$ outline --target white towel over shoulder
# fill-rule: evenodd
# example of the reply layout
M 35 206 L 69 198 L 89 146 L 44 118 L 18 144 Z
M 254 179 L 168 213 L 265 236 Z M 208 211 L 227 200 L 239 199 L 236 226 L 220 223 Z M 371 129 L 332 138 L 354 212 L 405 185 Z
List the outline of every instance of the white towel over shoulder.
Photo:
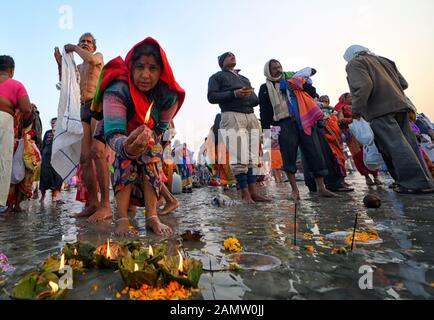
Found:
M 58 108 L 58 115 L 53 144 L 51 163 L 56 172 L 65 180 L 67 180 L 74 176 L 80 159 L 81 146 L 81 142 L 83 135 L 83 130 L 80 113 L 80 90 L 77 75 L 77 68 L 73 58 L 73 53 L 67 53 L 63 50 L 62 61 L 62 76 L 60 96 Z

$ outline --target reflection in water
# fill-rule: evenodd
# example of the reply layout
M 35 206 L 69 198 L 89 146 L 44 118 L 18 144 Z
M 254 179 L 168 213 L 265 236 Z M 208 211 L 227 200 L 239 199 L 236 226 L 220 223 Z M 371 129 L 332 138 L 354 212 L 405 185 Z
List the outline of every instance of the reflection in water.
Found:
M 181 207 L 172 215 L 161 219 L 171 226 L 177 235 L 169 243 L 170 250 L 174 252 L 181 238 L 177 236 L 187 230 L 199 230 L 205 235 L 200 242 L 181 242 L 185 253 L 200 259 L 204 264 L 204 272 L 199 284 L 202 291 L 195 299 L 383 299 L 390 297 L 391 288 L 403 299 L 433 299 L 434 289 L 430 285 L 434 280 L 434 258 L 433 247 L 434 217 L 432 213 L 432 196 L 399 196 L 388 189 L 374 188 L 370 191 L 362 178 L 356 175 L 348 179 L 357 191 L 350 194 L 343 194 L 337 199 L 320 199 L 317 195 L 308 193 L 305 187 L 301 185 L 302 199 L 294 222 L 294 204 L 288 200 L 288 184 L 271 185 L 267 192 L 274 198 L 273 203 L 222 207 L 215 207 L 210 204 L 212 198 L 221 191 L 216 188 L 195 189 L 194 194 L 183 194 L 179 196 Z M 3 286 L 10 291 L 16 281 L 26 273 L 35 269 L 50 255 L 58 255 L 65 243 L 81 240 L 90 241 L 97 245 L 105 243 L 108 238 L 115 240 L 112 221 L 88 225 L 85 220 L 74 218 L 74 213 L 81 211 L 81 204 L 74 202 L 75 192 L 63 194 L 63 202 L 53 208 L 49 202 L 42 211 L 38 201 L 30 201 L 29 212 L 5 216 L 0 214 L 0 252 L 5 253 L 16 269 Z M 115 294 L 123 289 L 123 283 L 119 273 L 107 270 L 89 270 L 84 274 L 78 274 L 73 289 L 68 295 L 68 299 L 115 299 Z M 245 251 L 274 256 L 282 262 L 281 266 L 268 271 L 243 270 L 236 272 L 219 271 L 225 266 L 227 255 L 223 247 L 223 240 L 233 235 L 239 239 Z M 331 248 L 344 245 L 323 239 L 326 234 L 352 229 L 356 212 L 359 216 L 359 228 L 376 227 L 384 243 L 379 245 L 359 247 L 347 255 L 331 254 Z M 166 241 L 146 231 L 143 211 L 139 208 L 132 222 L 140 231 L 140 239 L 152 245 Z M 359 268 L 364 265 L 370 265 L 374 271 L 374 290 L 361 290 L 358 285 L 360 277 Z M 368 192 L 379 195 L 383 201 L 381 209 L 365 209 L 362 199 Z M 313 252 L 305 250 L 306 245 L 313 245 Z M 236 198 L 236 191 L 231 190 L 228 195 Z M 6 295 L 0 292 L 0 299 L 9 299 Z M 294 234 L 297 242 L 294 247 Z M 310 240 L 305 234 L 312 235 Z

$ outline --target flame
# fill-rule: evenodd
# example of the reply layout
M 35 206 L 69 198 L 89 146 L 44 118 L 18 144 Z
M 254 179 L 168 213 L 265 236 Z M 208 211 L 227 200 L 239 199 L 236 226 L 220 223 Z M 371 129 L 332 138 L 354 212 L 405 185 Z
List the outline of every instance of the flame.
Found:
M 108 244 L 110 243 L 108 238 L 107 242 L 107 246 L 106 257 L 107 259 L 111 259 L 110 245 Z
M 75 247 L 74 250 L 74 254 L 73 252 L 74 255 L 78 255 L 77 249 Z
M 151 257 L 152 258 L 154 254 L 153 251 L 153 249 L 151 245 L 149 245 L 149 257 Z
M 51 289 L 52 294 L 55 294 L 57 291 L 58 293 L 59 287 L 55 282 L 49 281 L 48 285 L 52 288 Z
M 60 262 L 60 265 L 59 270 L 63 269 L 65 266 L 65 256 L 66 255 L 62 254 Z
M 179 259 L 178 272 L 181 273 L 183 272 L 183 258 L 179 250 L 178 251 Z
M 151 113 L 154 103 L 154 102 L 153 100 L 149 107 L 145 117 L 144 123 L 147 125 L 149 122 L 149 118 L 150 120 Z
M 136 262 L 134 265 L 134 272 L 139 271 L 139 268 Z

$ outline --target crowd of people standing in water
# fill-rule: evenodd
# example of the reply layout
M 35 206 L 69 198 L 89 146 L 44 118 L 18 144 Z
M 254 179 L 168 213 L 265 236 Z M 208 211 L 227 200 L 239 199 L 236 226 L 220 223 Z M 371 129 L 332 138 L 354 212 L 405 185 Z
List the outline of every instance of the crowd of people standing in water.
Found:
M 76 216 L 95 222 L 114 218 L 116 235 L 125 236 L 134 235 L 136 231 L 130 225 L 127 211 L 145 207 L 146 226 L 156 234 L 168 236 L 174 231 L 159 219 L 180 206 L 172 192 L 192 192 L 194 186 L 222 186 L 226 189 L 233 187 L 239 190 L 241 198 L 245 203 L 268 202 L 273 201 L 260 186 L 271 173 L 277 183 L 290 182 L 289 199 L 301 201 L 296 172 L 302 170 L 306 186 L 321 197 L 338 197 L 338 193 L 355 191 L 345 180 L 349 165 L 354 164 L 368 186 L 383 185 L 379 177 L 379 168 L 385 168 L 395 182 L 389 186 L 399 194 L 434 194 L 434 170 L 433 125 L 425 115 L 419 113 L 404 92 L 409 85 L 393 61 L 375 54 L 365 47 L 353 45 L 344 53 L 349 91 L 342 94 L 334 108 L 328 95 L 319 95 L 312 78 L 318 70 L 308 67 L 298 71 L 286 71 L 278 60 L 272 58 L 264 64 L 264 83 L 256 94 L 248 78 L 240 74 L 235 55 L 229 51 L 218 57 L 219 71 L 210 77 L 207 96 L 209 103 L 218 105 L 220 109 L 195 161 L 186 144 L 177 141 L 172 145 L 175 117 L 185 101 L 185 91 L 176 81 L 165 52 L 156 40 L 148 37 L 132 47 L 124 58 L 118 57 L 105 64 L 103 55 L 96 51 L 96 40 L 90 32 L 80 36 L 78 45 L 68 44 L 64 46 L 65 54 L 76 53 L 84 62 L 77 67 L 80 92 L 80 113 L 83 130 L 80 159 L 77 174 L 77 200 L 85 202 L 84 210 Z M 51 190 L 52 202 L 56 202 L 64 184 L 72 184 L 59 175 L 51 164 L 53 143 L 55 139 L 56 117 L 51 120 L 51 129 L 42 136 L 42 126 L 36 106 L 32 104 L 23 84 L 13 79 L 15 64 L 12 57 L 3 55 L 0 59 L 0 141 L 2 148 L 0 155 L 0 206 L 7 212 L 19 212 L 23 201 L 32 197 L 37 198 L 39 188 L 43 204 L 47 190 Z M 59 70 L 60 88 L 62 84 L 62 54 L 56 46 L 54 54 Z M 117 208 L 112 212 L 110 197 L 111 184 Z M 260 120 L 253 112 L 259 105 Z

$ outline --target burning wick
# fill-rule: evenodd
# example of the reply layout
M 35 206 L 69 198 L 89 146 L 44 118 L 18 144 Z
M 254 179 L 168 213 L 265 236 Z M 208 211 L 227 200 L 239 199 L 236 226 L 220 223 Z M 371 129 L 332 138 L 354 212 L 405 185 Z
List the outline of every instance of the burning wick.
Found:
M 107 241 L 107 245 L 106 258 L 110 260 L 111 258 L 111 254 L 110 250 L 109 239 Z
M 76 255 L 74 256 L 78 255 L 77 249 L 75 247 L 74 252 L 73 254 Z
M 55 282 L 49 281 L 48 285 L 51 287 L 51 293 L 54 294 L 58 292 L 59 288 L 57 284 Z
M 64 254 L 62 254 L 60 262 L 60 265 L 59 270 L 62 270 L 65 266 L 65 258 Z
M 134 265 L 134 272 L 139 271 L 139 268 L 136 262 Z
M 153 246 L 149 245 L 149 257 L 152 258 L 154 254 L 153 251 L 152 247 Z
M 178 249 L 179 261 L 178 269 L 178 273 L 180 276 L 183 272 L 183 258 L 179 250 Z
M 149 125 L 150 115 L 151 117 L 151 112 L 153 108 L 154 104 L 154 101 L 152 101 L 149 107 L 145 117 L 144 124 L 148 126 Z M 151 146 L 155 145 L 155 142 L 153 138 L 150 138 L 149 143 L 150 147 Z
M 145 117 L 144 124 L 148 125 L 149 124 L 149 120 L 151 115 L 151 113 L 154 103 L 154 102 L 153 100 L 149 107 Z

